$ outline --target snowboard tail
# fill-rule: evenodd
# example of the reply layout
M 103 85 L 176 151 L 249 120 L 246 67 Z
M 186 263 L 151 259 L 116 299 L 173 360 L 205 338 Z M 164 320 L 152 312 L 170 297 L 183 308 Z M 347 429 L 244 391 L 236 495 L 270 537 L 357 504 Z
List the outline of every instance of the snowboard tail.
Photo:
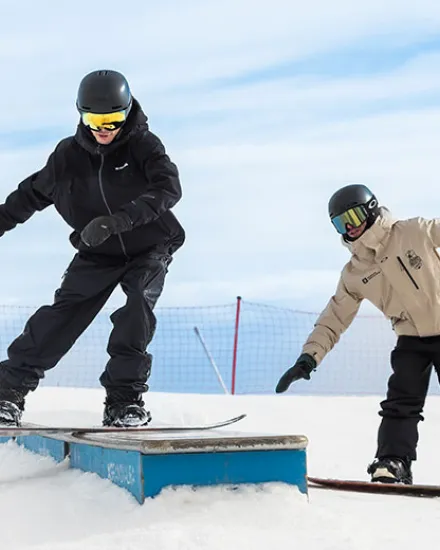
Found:
M 392 483 L 370 482 L 354 480 L 335 479 L 323 478 L 308 476 L 309 487 L 316 486 L 333 490 L 384 494 L 394 494 L 414 496 L 425 497 L 440 497 L 440 485 L 416 485 L 418 484 L 409 485 L 398 483 Z
M 55 427 L 27 424 L 17 427 L 0 426 L 0 437 L 16 437 L 34 435 L 55 435 L 66 434 L 70 435 L 81 434 L 97 434 L 114 433 L 118 434 L 137 433 L 165 433 L 184 432 L 189 431 L 194 432 L 198 432 L 216 429 L 232 425 L 246 417 L 246 413 L 238 416 L 214 423 L 210 423 L 201 425 L 183 426 L 172 426 L 152 427 L 146 426 L 125 428 L 123 427 L 106 427 L 102 426 L 96 427 L 82 427 L 78 426 L 62 427 Z

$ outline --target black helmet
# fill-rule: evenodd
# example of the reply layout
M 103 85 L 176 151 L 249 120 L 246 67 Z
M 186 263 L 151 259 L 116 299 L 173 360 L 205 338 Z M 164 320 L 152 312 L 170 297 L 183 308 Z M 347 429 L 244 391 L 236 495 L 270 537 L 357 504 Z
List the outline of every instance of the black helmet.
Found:
M 110 113 L 123 110 L 130 109 L 132 102 L 132 97 L 128 82 L 122 74 L 116 71 L 110 70 L 98 70 L 90 73 L 83 78 L 79 86 L 76 104 L 77 108 L 80 113 L 89 112 L 100 114 Z
M 353 184 L 344 187 L 335 192 L 329 201 L 328 208 L 330 218 L 339 233 L 346 234 L 346 223 L 356 226 L 367 220 L 367 228 L 371 227 L 379 214 L 379 207 L 378 202 L 374 194 L 365 185 L 359 184 Z

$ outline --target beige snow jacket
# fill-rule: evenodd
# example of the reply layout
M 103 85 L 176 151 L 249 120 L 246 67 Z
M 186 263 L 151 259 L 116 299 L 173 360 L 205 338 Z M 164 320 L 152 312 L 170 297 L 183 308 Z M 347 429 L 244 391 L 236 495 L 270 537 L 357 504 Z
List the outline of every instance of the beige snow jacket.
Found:
M 303 352 L 312 355 L 319 364 L 338 341 L 342 333 L 348 328 L 355 317 L 363 299 L 369 300 L 389 319 L 396 334 L 422 336 L 440 335 L 440 258 L 435 248 L 440 247 L 440 219 L 427 220 L 422 218 L 416 218 L 405 220 L 392 220 L 387 209 L 381 208 L 380 215 L 374 224 L 357 240 L 346 244 L 352 255 L 350 260 L 343 269 L 336 291 L 317 320 L 314 328 L 303 347 Z

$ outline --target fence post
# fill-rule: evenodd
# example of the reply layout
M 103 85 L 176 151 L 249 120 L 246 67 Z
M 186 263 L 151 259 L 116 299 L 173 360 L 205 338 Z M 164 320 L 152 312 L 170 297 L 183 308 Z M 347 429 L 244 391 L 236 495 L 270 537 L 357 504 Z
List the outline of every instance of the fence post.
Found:
M 236 313 L 235 323 L 234 338 L 233 354 L 232 367 L 231 393 L 233 395 L 235 394 L 236 376 L 237 360 L 238 340 L 238 336 L 240 317 L 241 296 L 237 296 Z

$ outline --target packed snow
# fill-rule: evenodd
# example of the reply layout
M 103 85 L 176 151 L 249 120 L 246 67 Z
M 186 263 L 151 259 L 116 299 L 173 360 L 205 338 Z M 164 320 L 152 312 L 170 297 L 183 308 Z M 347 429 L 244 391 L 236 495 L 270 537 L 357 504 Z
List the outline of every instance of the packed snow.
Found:
M 330 550 L 413 549 L 417 547 L 432 547 L 437 537 L 440 518 L 440 499 L 348 493 L 311 488 L 308 497 L 293 487 L 278 482 L 257 486 L 193 488 L 167 488 L 158 496 L 141 505 L 126 491 L 95 475 L 70 469 L 67 460 L 60 464 L 49 458 L 35 455 L 11 442 L 0 445 L 0 501 L 1 549 L 62 550 L 196 550 L 292 548 Z M 233 432 L 307 435 L 308 471 L 310 475 L 367 479 L 366 466 L 373 457 L 378 423 L 377 407 L 382 397 L 326 397 L 294 396 L 294 389 L 286 396 L 226 396 L 150 393 L 147 402 L 153 413 L 153 425 L 196 423 L 219 420 L 245 411 L 248 417 L 235 427 Z M 24 420 L 54 425 L 71 424 L 82 425 L 99 424 L 102 411 L 103 392 L 95 389 L 44 388 L 38 390 L 29 397 Z M 440 423 L 440 397 L 430 395 L 425 409 L 426 419 L 420 426 L 419 460 L 413 466 L 416 483 L 440 484 L 438 432 Z

